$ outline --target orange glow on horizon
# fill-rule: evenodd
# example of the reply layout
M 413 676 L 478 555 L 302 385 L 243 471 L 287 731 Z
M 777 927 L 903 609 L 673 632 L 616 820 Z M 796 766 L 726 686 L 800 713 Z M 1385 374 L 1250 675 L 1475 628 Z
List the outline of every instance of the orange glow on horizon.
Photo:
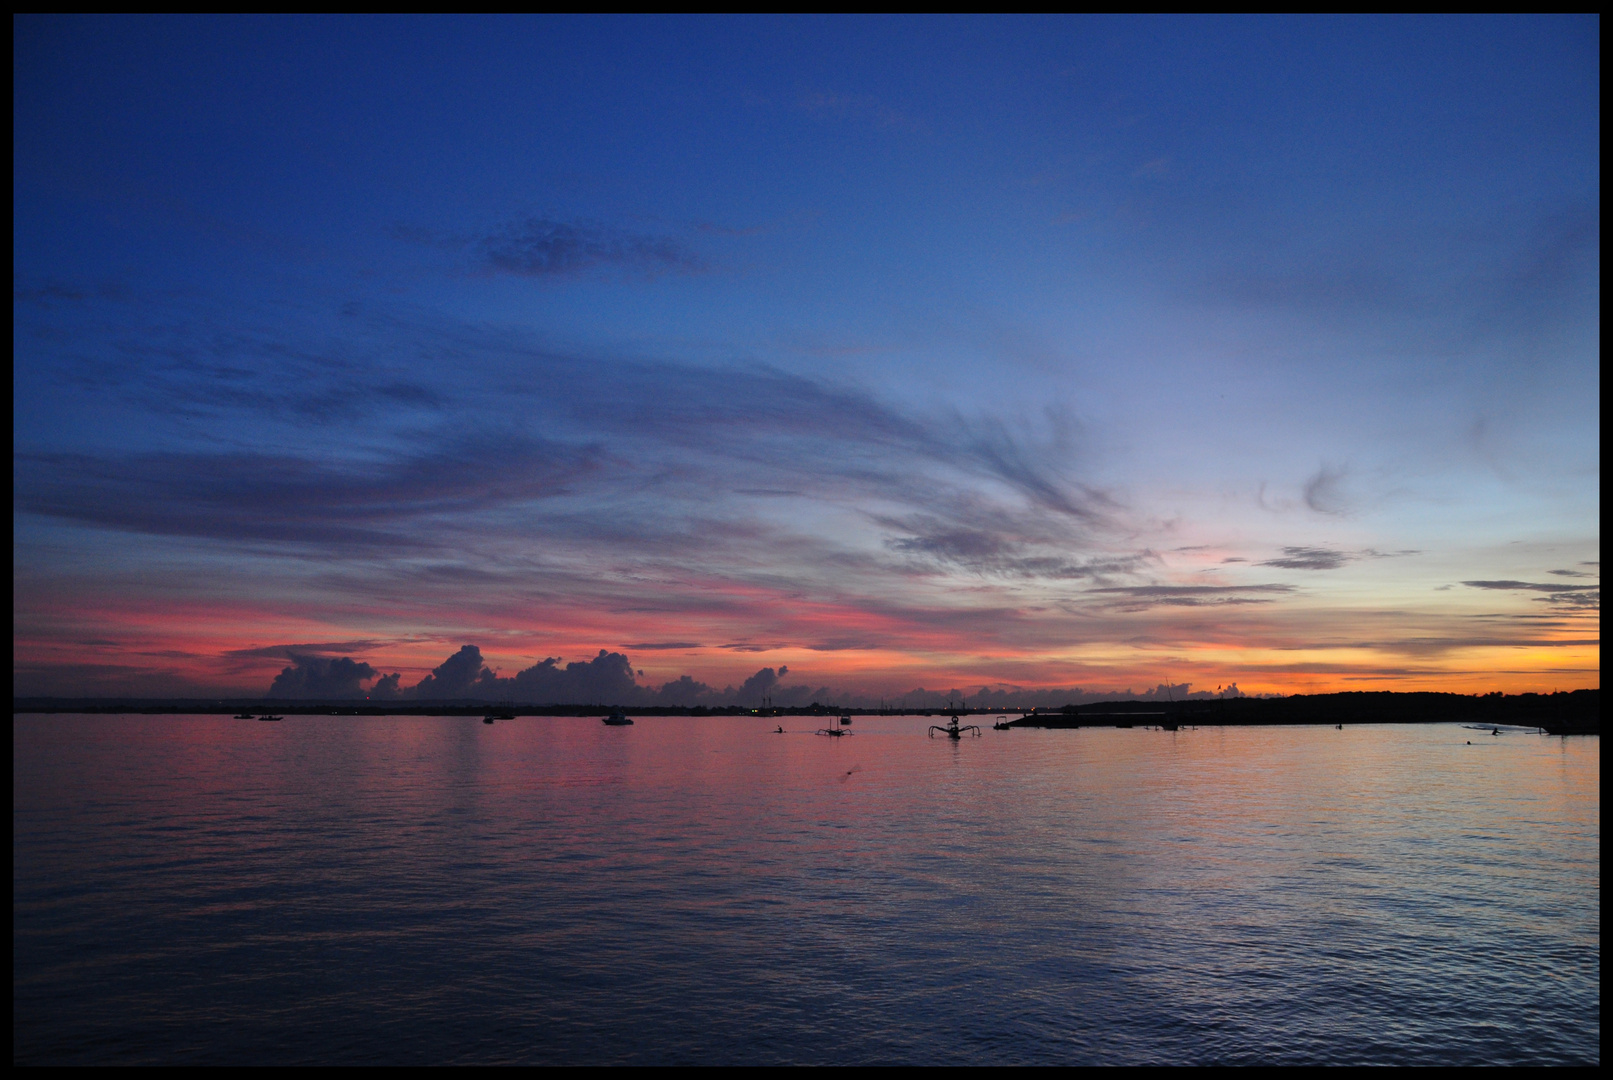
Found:
M 689 646 L 664 649 L 633 647 L 650 636 L 620 629 L 646 622 L 634 613 L 550 609 L 543 617 L 515 610 L 469 625 L 435 627 L 399 637 L 382 629 L 441 612 L 349 611 L 321 618 L 293 616 L 269 603 L 164 602 L 125 593 L 113 603 L 18 602 L 14 662 L 19 672 L 84 663 L 85 641 L 94 641 L 95 663 L 110 671 L 147 671 L 199 693 L 262 694 L 289 659 L 252 652 L 302 642 L 321 655 L 350 655 L 412 686 L 464 644 L 478 645 L 488 666 L 505 678 L 548 657 L 587 660 L 602 650 L 627 654 L 643 686 L 654 686 L 687 675 L 718 688 L 738 684 L 762 667 L 789 667 L 787 680 L 875 697 L 900 695 L 916 688 L 972 694 L 982 687 L 1138 693 L 1163 683 L 1190 683 L 1195 692 L 1236 684 L 1244 694 L 1322 693 L 1369 689 L 1520 693 L 1600 686 L 1596 615 L 1566 616 L 1560 626 L 1522 643 L 1429 644 L 1422 636 L 1397 649 L 1394 642 L 1291 648 L 1282 639 L 1307 620 L 1265 613 L 1213 620 L 1190 608 L 1183 616 L 1145 612 L 1120 617 L 1129 634 L 1082 642 L 1056 640 L 1072 626 L 1032 612 L 978 618 L 986 632 L 975 634 L 968 609 L 922 613 L 875 610 L 832 599 L 804 600 L 759 587 L 708 581 L 702 605 L 655 615 L 659 639 Z M 1333 628 L 1364 625 L 1358 612 L 1307 612 L 1310 621 Z

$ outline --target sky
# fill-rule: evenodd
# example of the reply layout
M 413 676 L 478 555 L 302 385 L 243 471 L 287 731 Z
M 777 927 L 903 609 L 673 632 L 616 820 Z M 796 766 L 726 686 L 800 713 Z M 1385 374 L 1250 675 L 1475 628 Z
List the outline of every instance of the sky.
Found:
M 1595 18 L 305 18 L 71 18 L 14 16 L 14 676 L 17 695 L 471 696 L 680 703 L 916 700 L 914 690 L 1006 701 L 1132 692 L 1547 691 L 1599 686 L 1599 20 Z

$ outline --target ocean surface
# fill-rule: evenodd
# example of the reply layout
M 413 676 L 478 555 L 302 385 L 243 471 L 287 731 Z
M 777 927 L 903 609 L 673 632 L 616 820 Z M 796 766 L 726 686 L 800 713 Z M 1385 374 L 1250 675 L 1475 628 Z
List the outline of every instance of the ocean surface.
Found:
M 926 738 L 927 718 L 857 717 L 850 738 L 815 737 L 811 718 L 645 718 L 625 729 L 569 718 L 288 717 L 278 725 L 208 716 L 20 716 L 13 719 L 14 1064 L 557 1063 L 1228 1063 L 1560 1064 L 1600 1062 L 1599 740 L 1445 725 L 991 731 L 958 742 Z

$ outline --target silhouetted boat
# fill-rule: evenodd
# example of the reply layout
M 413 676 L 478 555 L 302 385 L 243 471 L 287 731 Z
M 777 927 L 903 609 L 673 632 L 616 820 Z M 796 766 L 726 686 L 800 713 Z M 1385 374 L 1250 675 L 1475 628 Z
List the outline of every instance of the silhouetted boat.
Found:
M 852 724 L 852 717 L 848 714 L 840 715 L 839 722 L 840 726 L 848 726 Z
M 254 719 L 255 717 L 253 713 L 248 712 L 244 712 L 239 714 L 236 714 L 234 718 L 239 719 Z
M 965 732 L 977 737 L 982 733 L 978 725 L 967 725 L 960 727 L 960 719 L 957 715 L 953 715 L 945 727 L 934 725 L 930 726 L 928 733 L 932 739 L 938 731 L 944 736 L 953 740 L 959 740 Z
M 257 718 L 260 722 L 278 722 L 283 720 L 284 716 L 264 715 Z
M 601 720 L 605 725 L 612 726 L 629 726 L 634 724 L 633 720 L 627 717 L 622 709 L 617 708 Z

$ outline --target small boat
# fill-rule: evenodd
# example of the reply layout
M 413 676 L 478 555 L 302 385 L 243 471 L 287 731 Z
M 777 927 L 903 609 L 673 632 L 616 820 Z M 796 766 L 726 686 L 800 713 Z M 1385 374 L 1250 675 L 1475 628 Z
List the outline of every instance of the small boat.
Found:
M 493 725 L 497 717 L 490 715 L 483 717 L 483 723 L 487 725 Z
M 976 725 L 965 725 L 960 727 L 960 719 L 955 713 L 950 719 L 947 726 L 931 725 L 928 732 L 929 736 L 933 738 L 937 732 L 952 740 L 960 740 L 964 733 L 969 733 L 975 737 L 981 736 L 981 729 Z
M 602 719 L 603 724 L 610 726 L 629 726 L 634 724 L 633 720 L 627 717 L 621 707 L 613 710 L 610 714 Z
M 852 723 L 852 717 L 848 714 L 842 714 L 839 719 L 839 724 L 842 726 L 850 726 Z
M 283 720 L 284 716 L 264 715 L 256 718 L 261 722 L 278 722 Z
M 234 719 L 255 719 L 255 714 L 248 712 L 244 712 L 235 715 Z

